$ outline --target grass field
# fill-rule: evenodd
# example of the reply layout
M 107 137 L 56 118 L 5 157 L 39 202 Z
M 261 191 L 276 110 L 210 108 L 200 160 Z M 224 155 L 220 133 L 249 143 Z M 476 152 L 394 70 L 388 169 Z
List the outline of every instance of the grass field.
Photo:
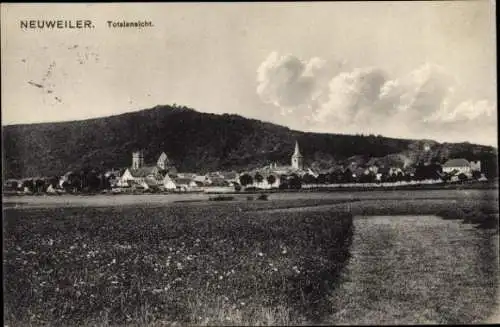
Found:
M 332 295 L 333 304 L 338 310 L 327 320 L 340 324 L 349 324 L 362 325 L 371 323 L 404 325 L 411 324 L 467 324 L 484 322 L 494 311 L 498 280 L 498 237 L 486 230 L 463 224 L 456 220 L 443 220 L 436 216 L 359 216 L 354 219 L 355 233 L 351 250 L 351 259 L 343 273 L 341 285 Z
M 323 311 L 318 309 L 318 303 L 323 303 L 331 284 L 346 259 L 351 235 L 351 215 L 321 211 L 305 216 L 300 213 L 268 216 L 257 211 L 242 212 L 240 206 L 221 204 L 206 206 L 179 205 L 166 208 L 124 207 L 6 210 L 4 219 L 5 314 L 12 325 L 30 322 L 36 324 L 50 323 L 62 325 L 140 322 L 207 324 L 248 324 L 265 323 L 282 324 L 292 321 L 317 320 Z
M 9 326 L 42 325 L 74 325 L 93 326 L 126 325 L 132 326 L 185 324 L 194 325 L 268 325 L 360 322 L 360 315 L 381 311 L 374 300 L 363 299 L 363 292 L 346 292 L 346 273 L 359 282 L 365 280 L 359 276 L 368 273 L 367 280 L 380 280 L 381 269 L 393 277 L 403 272 L 390 272 L 391 265 L 375 264 L 378 260 L 361 262 L 362 269 L 353 270 L 351 257 L 361 245 L 370 250 L 384 245 L 386 232 L 375 225 L 369 228 L 354 224 L 352 216 L 393 215 L 439 215 L 452 220 L 441 220 L 444 224 L 430 224 L 427 230 L 434 228 L 454 232 L 447 224 L 463 225 L 467 230 L 484 231 L 484 235 L 498 235 L 498 198 L 496 191 L 478 190 L 454 191 L 329 193 L 272 194 L 269 201 L 249 201 L 243 196 L 227 202 L 204 201 L 203 197 L 186 199 L 194 202 L 183 203 L 181 198 L 167 198 L 163 195 L 127 197 L 123 196 L 71 197 L 22 197 L 4 200 L 8 208 L 4 210 L 4 315 Z M 431 238 L 414 222 L 392 226 L 392 239 L 425 240 L 419 254 L 436 247 Z M 427 319 L 442 322 L 465 322 L 478 320 L 479 316 L 465 315 L 449 310 L 438 317 L 430 315 Z M 475 233 L 461 235 L 455 249 L 485 247 L 489 241 L 480 242 Z M 475 292 L 482 295 L 475 298 L 472 291 L 470 301 L 479 301 L 486 308 L 478 315 L 486 315 L 494 304 L 493 293 Z M 449 294 L 436 292 L 435 303 L 447 303 Z M 402 309 L 406 322 L 425 318 L 413 317 L 410 309 Z M 491 267 L 480 260 L 472 263 L 487 265 L 464 274 L 471 274 L 481 269 L 487 273 Z M 347 311 L 346 303 L 338 300 L 341 293 L 354 307 Z M 374 283 L 371 293 L 385 285 Z M 362 231 L 371 237 L 359 238 Z M 470 279 L 479 288 L 478 279 Z M 457 252 L 444 252 L 445 257 Z M 464 287 L 454 287 L 459 292 Z

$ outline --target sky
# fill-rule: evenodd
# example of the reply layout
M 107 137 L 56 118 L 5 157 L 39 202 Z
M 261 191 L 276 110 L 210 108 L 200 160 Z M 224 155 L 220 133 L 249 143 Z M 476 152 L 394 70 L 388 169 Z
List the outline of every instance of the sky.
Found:
M 468 142 L 497 146 L 496 46 L 494 1 L 350 2 L 224 3 L 70 4 L 1 4 L 1 21 L 2 125 L 75 120 L 119 114 L 174 103 L 210 113 L 232 113 L 271 122 L 304 131 L 349 134 L 375 134 L 403 138 L 432 139 L 442 142 Z M 28 19 L 43 20 L 91 20 L 95 29 L 22 29 L 19 21 Z M 106 21 L 139 21 L 152 21 L 153 27 L 133 28 L 110 28 Z

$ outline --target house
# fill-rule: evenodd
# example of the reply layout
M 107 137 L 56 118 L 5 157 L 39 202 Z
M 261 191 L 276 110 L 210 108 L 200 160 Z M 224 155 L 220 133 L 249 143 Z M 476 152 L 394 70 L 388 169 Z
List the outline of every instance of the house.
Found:
M 196 182 L 198 186 L 202 186 L 211 184 L 212 181 L 208 175 L 197 175 L 194 177 L 194 181 Z
M 163 183 L 164 176 L 160 173 L 160 169 L 156 166 L 151 166 L 147 167 L 143 167 L 135 169 L 131 168 L 127 168 L 123 174 L 120 178 L 119 185 L 122 186 L 131 186 L 132 184 L 136 184 L 141 185 L 146 188 L 152 184 L 158 185 L 162 185 Z
M 404 174 L 402 169 L 399 167 L 389 167 L 389 170 L 388 175 L 391 176 L 402 175 Z
M 157 167 L 164 170 L 169 169 L 167 168 L 171 167 L 171 163 L 165 152 L 162 152 L 157 161 Z
M 112 187 L 119 186 L 117 185 L 120 180 L 120 178 L 122 174 L 124 171 L 123 169 L 113 169 L 106 171 L 104 174 L 105 179 L 109 181 L 109 185 Z
M 186 172 L 182 172 L 184 173 L 177 173 L 177 177 L 180 178 L 194 179 L 193 180 L 199 175 L 195 173 Z
M 222 178 L 226 181 L 231 183 L 232 182 L 237 182 L 238 178 L 238 173 L 234 171 L 228 171 L 226 172 L 220 172 L 219 175 Z
M 140 151 L 136 151 L 132 153 L 132 164 L 131 168 L 127 168 L 121 175 L 116 183 L 116 186 L 125 187 L 131 186 L 133 185 L 142 187 L 146 189 L 160 187 L 164 187 L 166 182 L 169 186 L 170 185 L 169 181 L 164 180 L 166 175 L 169 174 L 176 173 L 176 169 L 172 164 L 165 152 L 162 152 L 154 166 L 144 166 L 144 155 L 142 150 Z
M 194 180 L 190 178 L 186 178 L 178 177 L 173 180 L 174 184 L 175 182 L 176 188 L 177 190 L 184 191 L 193 191 L 198 189 L 198 186 Z
M 17 191 L 20 186 L 21 186 L 21 182 L 15 179 L 7 179 L 4 184 L 4 188 L 7 190 Z
M 477 171 L 481 172 L 481 163 L 478 159 L 477 161 L 470 161 L 470 167 L 472 172 Z
M 177 186 L 173 179 L 167 174 L 166 174 L 163 179 L 163 188 L 170 191 L 178 189 L 177 188 Z
M 472 174 L 471 173 L 471 168 L 470 164 L 466 159 L 460 158 L 454 158 L 456 159 L 451 159 L 446 162 L 442 167 L 443 173 L 453 173 L 457 175 L 461 173 L 468 175 Z

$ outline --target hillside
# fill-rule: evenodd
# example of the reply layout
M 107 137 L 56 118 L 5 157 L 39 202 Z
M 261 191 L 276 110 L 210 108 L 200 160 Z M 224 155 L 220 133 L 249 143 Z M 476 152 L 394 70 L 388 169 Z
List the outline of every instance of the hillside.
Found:
M 146 164 L 155 162 L 160 152 L 165 151 L 174 162 L 180 171 L 202 171 L 221 169 L 242 169 L 256 167 L 274 161 L 288 163 L 295 141 L 298 140 L 307 164 L 313 164 L 318 167 L 326 167 L 334 163 L 340 163 L 353 155 L 367 161 L 371 158 L 387 156 L 415 162 L 423 158 L 423 143 L 432 144 L 432 150 L 424 155 L 444 158 L 456 156 L 487 161 L 491 171 L 496 162 L 496 148 L 466 143 L 454 144 L 397 139 L 375 136 L 306 133 L 273 124 L 229 114 L 220 115 L 203 113 L 184 107 L 170 106 L 157 106 L 150 109 L 103 118 L 66 122 L 2 126 L 4 178 L 44 175 L 59 175 L 68 171 L 88 166 L 106 169 L 131 166 L 131 151 L 143 148 Z

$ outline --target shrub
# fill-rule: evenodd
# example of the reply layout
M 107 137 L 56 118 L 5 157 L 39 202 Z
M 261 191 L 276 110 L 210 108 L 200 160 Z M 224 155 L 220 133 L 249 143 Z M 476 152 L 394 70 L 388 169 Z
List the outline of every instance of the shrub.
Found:
M 268 195 L 266 194 L 262 194 L 258 196 L 257 200 L 268 200 Z

